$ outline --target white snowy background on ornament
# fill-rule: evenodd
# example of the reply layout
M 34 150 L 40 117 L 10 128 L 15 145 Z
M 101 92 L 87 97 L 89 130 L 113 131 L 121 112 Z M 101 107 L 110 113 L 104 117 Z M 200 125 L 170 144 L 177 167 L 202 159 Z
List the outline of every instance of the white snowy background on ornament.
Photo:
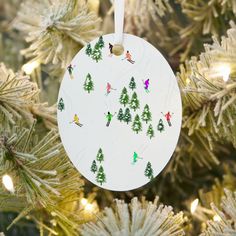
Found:
M 182 107 L 180 94 L 176 79 L 170 67 L 165 59 L 156 48 L 144 40 L 135 36 L 124 34 L 124 39 L 123 43 L 125 50 L 129 50 L 135 63 L 131 64 L 127 60 L 123 60 L 126 54 L 119 56 L 109 56 L 109 43 L 113 43 L 114 39 L 114 34 L 102 36 L 106 46 L 102 50 L 102 60 L 97 62 L 93 60 L 85 53 L 86 47 L 81 50 L 72 61 L 70 65 L 74 66 L 73 74 L 74 80 L 71 79 L 68 71 L 65 73 L 59 93 L 58 100 L 62 97 L 65 105 L 65 110 L 58 112 L 58 122 L 60 135 L 67 154 L 80 173 L 90 181 L 99 186 L 106 189 L 120 191 L 124 191 L 134 189 L 142 186 L 150 181 L 144 174 L 147 163 L 151 161 L 154 177 L 158 175 L 169 161 L 175 149 L 179 136 L 181 126 L 182 114 Z M 118 111 L 121 107 L 124 112 L 126 107 L 120 104 L 119 100 L 122 90 L 126 86 L 130 99 L 134 91 L 136 92 L 140 103 L 140 108 L 134 112 L 131 108 L 132 120 L 128 125 L 124 122 L 120 122 L 117 118 Z M 96 157 L 99 148 L 103 148 L 104 160 L 101 164 L 103 166 L 106 177 L 106 182 L 101 185 L 96 182 L 96 173 L 91 172 L 90 168 L 93 161 Z M 132 124 L 136 113 L 142 116 L 143 108 L 148 103 L 152 116 L 152 121 L 147 124 L 141 120 L 142 124 L 142 130 L 137 135 L 132 129 Z M 87 73 L 91 74 L 94 85 L 94 90 L 89 93 L 83 89 Z M 107 120 L 105 114 L 109 111 L 116 114 L 113 118 L 109 127 L 106 127 Z M 149 124 L 152 124 L 155 136 L 151 139 L 146 135 Z M 168 111 L 173 114 L 171 120 L 172 126 L 169 127 L 164 116 Z M 80 127 L 75 124 L 70 123 L 76 113 L 83 127 Z M 156 128 L 161 118 L 165 127 L 164 131 L 160 133 Z M 132 77 L 134 77 L 137 88 L 133 91 L 129 88 L 129 84 Z M 150 78 L 149 93 L 145 92 L 143 81 Z M 137 163 L 132 164 L 134 151 L 144 159 L 138 159 Z M 105 95 L 107 82 L 114 88 L 108 96 Z M 98 39 L 96 39 L 90 43 L 93 48 Z M 100 163 L 96 161 L 99 169 Z

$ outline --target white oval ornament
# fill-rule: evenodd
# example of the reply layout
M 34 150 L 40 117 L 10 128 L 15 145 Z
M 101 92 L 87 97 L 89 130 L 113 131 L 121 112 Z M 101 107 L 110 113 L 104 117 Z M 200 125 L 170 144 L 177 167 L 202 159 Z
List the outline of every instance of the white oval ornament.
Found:
M 176 79 L 168 63 L 157 49 L 141 38 L 128 34 L 124 34 L 123 46 L 125 51 L 120 57 L 112 54 L 112 42 L 114 42 L 114 33 L 96 39 L 79 51 L 69 66 L 60 87 L 58 102 L 58 123 L 61 140 L 70 159 L 79 172 L 90 181 L 102 188 L 118 191 L 127 191 L 143 186 L 159 174 L 163 169 L 170 159 L 175 149 L 179 136 L 181 126 L 182 114 L 181 98 Z

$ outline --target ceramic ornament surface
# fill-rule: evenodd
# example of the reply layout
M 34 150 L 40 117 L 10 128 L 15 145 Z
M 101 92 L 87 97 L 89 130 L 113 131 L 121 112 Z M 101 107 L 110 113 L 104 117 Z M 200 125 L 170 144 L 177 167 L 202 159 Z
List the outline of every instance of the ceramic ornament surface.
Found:
M 157 49 L 141 38 L 124 33 L 123 45 L 125 50 L 122 56 L 116 56 L 112 54 L 114 35 L 110 34 L 96 39 L 84 47 L 74 58 L 68 67 L 61 84 L 58 100 L 58 122 L 61 139 L 67 153 L 74 165 L 83 176 L 96 185 L 109 190 L 124 191 L 137 188 L 149 182 L 162 171 L 174 152 L 180 132 L 182 115 L 181 97 L 175 76 L 167 62 Z

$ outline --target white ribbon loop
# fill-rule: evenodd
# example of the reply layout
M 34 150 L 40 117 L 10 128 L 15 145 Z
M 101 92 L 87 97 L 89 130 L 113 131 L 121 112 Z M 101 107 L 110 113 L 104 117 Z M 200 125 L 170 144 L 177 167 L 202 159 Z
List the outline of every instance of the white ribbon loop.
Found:
M 114 44 L 118 44 L 122 45 L 123 41 L 123 36 L 124 18 L 124 14 L 125 0 L 114 0 L 114 12 L 115 30 L 115 35 Z

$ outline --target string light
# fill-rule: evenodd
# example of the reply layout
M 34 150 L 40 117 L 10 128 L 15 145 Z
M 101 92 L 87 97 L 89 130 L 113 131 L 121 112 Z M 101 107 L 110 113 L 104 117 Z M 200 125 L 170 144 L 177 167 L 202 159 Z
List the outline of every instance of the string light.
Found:
M 221 219 L 219 215 L 214 215 L 213 220 L 216 221 L 221 221 Z
M 83 206 L 85 211 L 87 212 L 91 212 L 95 209 L 94 208 L 93 204 L 89 203 L 87 199 L 86 198 L 82 198 L 81 201 L 82 206 Z
M 15 189 L 14 191 L 14 187 L 12 179 L 9 175 L 5 174 L 2 178 L 2 182 L 6 189 L 11 192 L 14 193 Z
M 81 203 L 84 207 L 85 206 L 88 204 L 88 200 L 84 198 L 81 199 Z
M 88 203 L 87 205 L 86 203 L 85 209 L 86 211 L 91 212 L 93 211 L 93 204 Z
M 22 70 L 28 75 L 30 75 L 34 70 L 36 68 L 39 66 L 39 62 L 35 61 L 27 63 L 22 66 Z
M 219 73 L 221 74 L 224 81 L 227 82 L 229 78 L 231 70 L 229 66 L 230 65 L 221 65 L 219 68 Z
M 191 205 L 190 210 L 192 214 L 196 211 L 197 208 L 199 203 L 199 199 L 198 198 L 196 199 L 193 201 L 192 201 Z

